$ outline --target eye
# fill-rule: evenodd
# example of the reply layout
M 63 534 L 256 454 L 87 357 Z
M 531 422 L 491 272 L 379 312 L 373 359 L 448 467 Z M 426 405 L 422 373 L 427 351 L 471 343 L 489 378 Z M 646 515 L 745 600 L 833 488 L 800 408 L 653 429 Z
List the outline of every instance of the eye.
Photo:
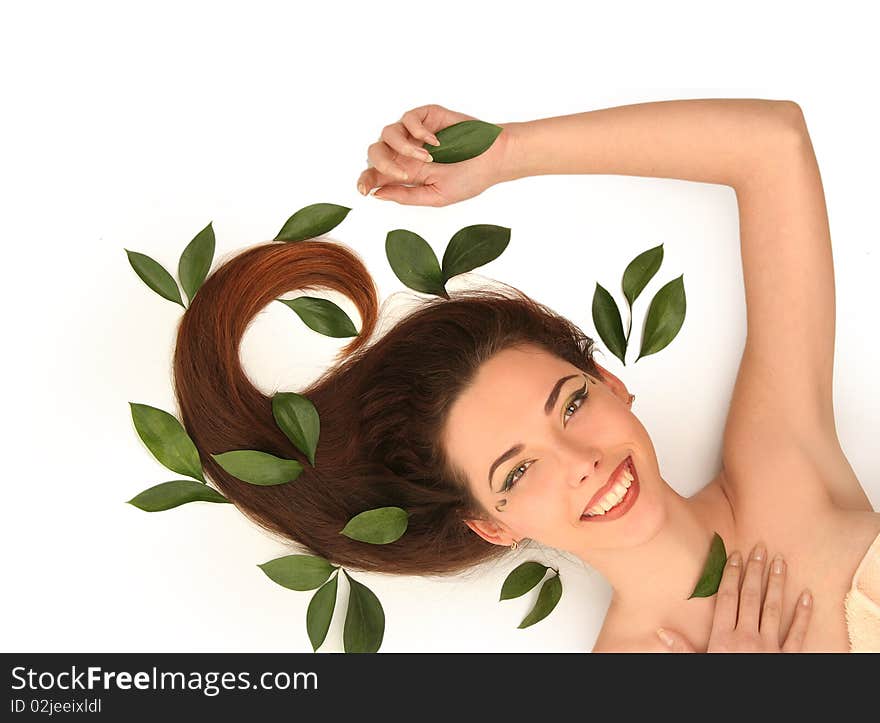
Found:
M 574 411 L 567 417 L 563 416 L 566 420 L 571 416 L 583 406 L 583 404 L 579 404 L 575 406 L 575 403 L 584 400 L 589 394 L 584 390 L 576 393 L 565 407 L 564 411 L 567 412 L 570 407 L 574 406 Z
M 583 401 L 588 397 L 588 393 L 585 387 L 574 394 L 569 401 L 564 409 L 564 413 L 563 417 L 565 421 L 571 418 L 583 405 Z M 527 470 L 535 460 L 522 463 L 513 470 L 511 472 L 506 479 L 505 483 L 500 491 L 502 493 L 510 490 L 521 480 Z M 569 414 L 565 413 L 574 406 L 574 411 Z

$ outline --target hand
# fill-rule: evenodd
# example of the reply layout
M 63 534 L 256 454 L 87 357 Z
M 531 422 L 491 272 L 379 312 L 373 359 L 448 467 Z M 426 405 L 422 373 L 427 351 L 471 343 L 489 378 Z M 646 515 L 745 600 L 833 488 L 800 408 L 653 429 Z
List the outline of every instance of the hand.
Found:
M 739 552 L 732 553 L 725 567 L 717 594 L 713 624 L 706 652 L 800 652 L 812 610 L 811 598 L 807 597 L 807 605 L 803 604 L 804 595 L 810 595 L 806 589 L 795 604 L 795 612 L 788 634 L 780 648 L 780 615 L 786 566 L 780 555 L 781 572 L 774 566 L 770 572 L 762 615 L 759 621 L 762 581 L 767 554 L 759 542 L 748 562 L 741 592 L 739 586 L 742 561 Z M 672 640 L 671 652 L 695 652 L 689 641 L 677 632 L 665 630 Z M 760 560 L 754 557 L 759 548 L 763 553 Z M 739 615 L 737 620 L 738 600 Z
M 427 160 L 428 152 L 423 154 L 422 144 L 439 145 L 433 133 L 464 120 L 477 120 L 471 116 L 456 112 L 431 103 L 406 112 L 399 121 L 385 127 L 379 140 L 368 148 L 369 167 L 359 176 L 358 187 L 365 196 L 372 188 L 381 187 L 374 197 L 409 205 L 445 206 L 476 196 L 500 180 L 508 156 L 510 130 L 506 127 L 486 151 L 471 159 L 455 163 L 435 163 Z M 399 173 L 407 174 L 404 179 Z

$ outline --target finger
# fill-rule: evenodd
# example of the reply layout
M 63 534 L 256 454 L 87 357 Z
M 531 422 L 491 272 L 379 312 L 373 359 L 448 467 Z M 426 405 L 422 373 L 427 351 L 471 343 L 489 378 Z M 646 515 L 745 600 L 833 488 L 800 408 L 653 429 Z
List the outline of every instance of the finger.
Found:
M 748 562 L 745 567 L 745 572 L 740 597 L 738 621 L 736 627 L 737 631 L 758 632 L 763 575 L 766 563 L 766 550 L 763 544 L 759 542 L 754 548 Z
M 401 121 L 413 138 L 419 139 L 423 142 L 436 146 L 440 144 L 438 139 L 426 125 L 432 115 L 432 106 L 424 106 L 409 111 L 402 116 Z
M 811 617 L 813 605 L 812 604 L 812 597 L 806 589 L 797 602 L 792 623 L 785 641 L 782 647 L 782 652 L 801 652 L 805 636 Z
M 357 186 L 362 195 L 366 195 L 375 188 L 379 188 L 402 183 L 399 178 L 390 176 L 379 171 L 375 168 L 369 168 L 362 172 L 358 179 Z
M 739 551 L 734 551 L 728 558 L 716 596 L 716 600 L 711 637 L 732 631 L 735 627 L 736 623 L 739 595 L 739 583 L 742 564 L 742 558 Z
M 433 206 L 441 206 L 446 205 L 445 199 L 440 195 L 432 185 L 419 185 L 413 186 L 392 185 L 383 187 L 374 192 L 373 197 L 383 200 L 391 200 L 404 205 Z
M 664 628 L 657 629 L 657 634 L 663 644 L 670 652 L 687 653 L 692 653 L 696 652 L 688 640 L 678 633 Z
M 414 162 L 391 148 L 381 139 L 368 147 L 368 160 L 375 169 L 389 177 L 394 178 L 397 182 L 409 180 L 410 175 L 408 171 L 407 165 Z
M 779 648 L 780 627 L 782 598 L 786 568 L 785 563 L 781 555 L 777 555 L 772 563 L 760 624 L 760 632 L 763 639 L 774 649 Z
M 409 156 L 419 161 L 428 162 L 432 160 L 430 153 L 421 147 L 417 140 L 402 122 L 399 122 L 385 127 L 382 132 L 381 139 L 393 150 L 405 156 Z

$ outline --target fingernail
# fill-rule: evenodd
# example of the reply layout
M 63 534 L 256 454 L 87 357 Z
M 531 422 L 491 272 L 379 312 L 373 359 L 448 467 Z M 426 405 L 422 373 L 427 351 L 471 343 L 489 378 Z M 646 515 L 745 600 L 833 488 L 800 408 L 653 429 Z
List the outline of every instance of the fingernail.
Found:
M 812 598 L 809 590 L 805 590 L 801 597 L 801 604 L 805 607 L 809 607 L 812 601 Z
M 431 162 L 433 159 L 431 155 L 423 148 L 416 148 L 415 151 L 418 158 L 427 162 Z
M 783 571 L 784 564 L 783 559 L 781 555 L 777 555 L 774 559 L 773 564 L 773 572 L 780 575 Z
M 739 551 L 734 551 L 730 556 L 729 560 L 729 564 L 733 567 L 739 567 L 741 564 L 741 555 Z
M 358 183 L 357 187 L 359 192 L 362 194 L 360 195 L 366 195 L 367 191 L 365 185 L 362 183 Z
M 758 543 L 755 547 L 753 551 L 752 558 L 756 561 L 763 561 L 766 552 L 763 543 Z
M 674 642 L 673 638 L 662 628 L 658 628 L 656 633 L 660 639 L 666 646 L 671 648 L 673 646 Z
M 439 146 L 440 144 L 439 139 L 438 141 L 437 137 L 432 134 L 433 135 L 429 135 L 428 140 L 432 145 Z

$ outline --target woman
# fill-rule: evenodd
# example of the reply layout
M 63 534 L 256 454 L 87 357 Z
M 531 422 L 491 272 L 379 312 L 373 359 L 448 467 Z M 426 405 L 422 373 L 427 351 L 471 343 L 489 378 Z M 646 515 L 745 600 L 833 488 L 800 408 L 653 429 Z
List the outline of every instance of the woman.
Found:
M 814 339 L 834 339 L 833 267 L 822 186 L 802 112 L 795 103 L 755 100 L 691 100 L 641 104 L 504 126 L 490 149 L 465 163 L 434 164 L 419 151 L 434 132 L 469 117 L 432 104 L 409 112 L 368 149 L 371 166 L 358 179 L 362 193 L 379 186 L 376 196 L 406 204 L 441 206 L 474 196 L 496 183 L 547 173 L 602 173 L 667 177 L 731 185 L 738 195 L 748 318 L 748 337 L 725 430 L 722 472 L 693 497 L 683 498 L 662 478 L 649 434 L 632 413 L 626 385 L 592 359 L 592 341 L 570 322 L 520 293 L 471 292 L 428 302 L 368 346 L 376 320 L 376 289 L 359 259 L 339 245 L 313 241 L 256 247 L 227 262 L 206 281 L 181 323 L 175 362 L 176 389 L 185 425 L 200 449 L 207 470 L 223 492 L 256 521 L 339 565 L 404 574 L 450 574 L 493 557 L 526 538 L 572 552 L 607 577 L 614 594 L 594 651 L 662 651 L 656 628 L 675 630 L 697 649 L 716 649 L 736 594 L 738 569 L 729 565 L 718 596 L 687 599 L 704 565 L 714 531 L 720 533 L 728 549 L 765 552 L 747 565 L 740 616 L 757 618 L 758 577 L 766 578 L 771 607 L 781 609 L 777 650 L 790 629 L 801 630 L 804 651 L 844 651 L 875 631 L 859 619 L 848 630 L 844 604 L 858 566 L 871 570 L 880 551 L 880 522 L 837 442 L 831 394 L 833 345 L 814 345 Z M 285 291 L 319 285 L 349 294 L 362 314 L 362 332 L 341 354 L 351 354 L 303 392 L 319 410 L 322 434 L 315 462 L 292 484 L 257 489 L 225 474 L 206 454 L 247 447 L 302 459 L 271 418 L 270 400 L 254 389 L 240 368 L 236 350 L 245 326 L 259 309 Z M 355 513 L 394 504 L 409 512 L 407 533 L 389 546 L 358 543 L 337 533 Z M 784 552 L 789 578 L 784 590 L 765 568 L 767 549 Z M 812 592 L 811 625 L 805 633 L 795 600 L 806 587 Z M 617 478 L 626 462 L 634 477 Z

